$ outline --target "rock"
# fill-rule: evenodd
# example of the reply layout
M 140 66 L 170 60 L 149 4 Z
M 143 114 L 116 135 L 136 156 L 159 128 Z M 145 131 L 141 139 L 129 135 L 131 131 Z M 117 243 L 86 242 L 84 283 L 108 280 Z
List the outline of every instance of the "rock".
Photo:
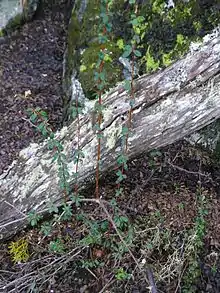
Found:
M 9 20 L 17 15 L 17 14 L 22 13 L 22 8 L 20 4 L 19 6 L 19 1 L 15 0 L 2 0 L 4 1 L 0 1 L 0 28 L 1 30 L 5 27 Z
M 211 284 L 207 284 L 206 288 L 206 292 L 213 292 L 211 291 L 213 288 Z
M 64 97 L 64 104 L 68 110 L 70 101 L 74 102 L 76 98 L 79 98 L 77 94 L 76 88 L 82 88 L 80 97 L 86 96 L 84 97 L 91 99 L 96 91 L 95 88 L 94 75 L 95 65 L 98 59 L 98 55 L 100 51 L 100 45 L 97 37 L 98 33 L 99 18 L 100 12 L 100 2 L 96 0 L 76 0 L 73 6 L 72 12 L 69 23 L 68 32 L 67 46 L 64 59 L 63 89 L 65 94 Z M 108 73 L 108 86 L 114 86 L 118 81 L 123 79 L 122 72 L 123 66 L 118 62 L 107 63 L 106 69 Z M 118 47 L 115 40 L 115 42 L 108 42 L 108 49 L 111 53 L 111 58 L 117 61 L 121 54 L 121 51 Z
M 26 22 L 31 20 L 33 17 L 39 5 L 40 1 L 41 0 L 20 0 L 22 1 L 14 0 L 2 0 L 0 3 L 0 37 L 4 37 L 4 36 L 9 34 L 21 26 Z
M 40 0 L 20 0 L 24 2 L 23 7 L 23 11 L 24 17 L 26 21 L 30 21 L 33 17 L 40 3 Z

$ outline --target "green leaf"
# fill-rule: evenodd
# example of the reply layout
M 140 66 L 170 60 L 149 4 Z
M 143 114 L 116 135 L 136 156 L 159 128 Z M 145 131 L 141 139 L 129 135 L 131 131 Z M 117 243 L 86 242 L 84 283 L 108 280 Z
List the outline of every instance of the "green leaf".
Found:
M 136 18 L 131 21 L 129 22 L 134 26 L 138 25 L 138 23 L 139 23 L 137 18 Z
M 125 90 L 129 92 L 130 92 L 131 88 L 131 81 L 129 80 L 125 80 L 124 82 L 124 86 L 123 84 Z
M 84 65 L 81 65 L 80 68 L 80 72 L 85 72 L 87 69 L 88 68 Z
M 147 72 L 152 71 L 154 71 L 159 68 L 160 61 L 158 60 L 157 62 L 155 61 L 153 56 L 151 56 L 150 51 L 150 46 L 149 46 L 147 51 L 146 54 L 146 70 Z
M 102 44 L 106 43 L 108 39 L 107 36 L 103 35 L 101 35 L 97 38 L 99 39 L 99 43 Z
M 98 133 L 97 135 L 97 139 L 102 139 L 103 137 L 103 133 Z
M 70 205 L 64 204 L 62 208 L 63 209 L 63 213 L 64 213 L 62 217 L 62 220 L 70 220 L 73 214 L 72 209 L 72 207 Z
M 78 194 L 74 194 L 70 196 L 70 200 L 77 206 L 75 207 L 80 207 L 83 197 Z
M 41 218 L 42 220 L 42 216 L 36 213 L 36 211 L 30 211 L 32 212 L 28 213 L 28 220 L 31 225 L 32 226 L 36 226 L 40 220 Z
M 141 57 L 142 55 L 140 51 L 138 50 L 134 50 L 134 53 L 136 57 Z
M 51 163 L 53 163 L 58 159 L 59 155 L 59 153 L 57 151 L 54 155 L 52 160 Z
M 30 117 L 31 122 L 34 123 L 36 122 L 37 118 L 37 114 L 35 113 L 33 113 Z
M 150 157 L 161 157 L 162 155 L 161 151 L 154 149 L 151 151 L 150 152 L 149 156 L 150 154 Z
M 101 229 L 104 233 L 105 232 L 108 230 L 109 226 L 109 222 L 106 220 L 102 222 L 101 225 Z
M 117 163 L 119 166 L 123 166 L 121 165 L 126 166 L 127 160 L 128 162 L 128 157 L 122 154 L 117 158 Z
M 184 36 L 181 34 L 177 34 L 177 40 L 176 41 L 178 45 L 182 46 L 184 43 Z
M 100 14 L 101 17 L 104 24 L 108 23 L 109 18 L 107 14 L 103 12 L 103 13 Z
M 107 62 L 112 62 L 113 61 L 110 55 L 109 54 L 105 54 L 104 61 Z
M 40 115 L 46 118 L 48 118 L 48 116 L 46 112 L 42 110 L 40 111 Z
M 117 42 L 117 47 L 118 45 L 119 49 L 124 49 L 124 43 L 123 39 L 119 39 Z
M 135 100 L 134 99 L 130 99 L 129 104 L 132 109 L 134 108 L 135 104 Z
M 50 214 L 54 213 L 58 213 L 58 207 L 51 202 L 49 202 L 47 206 L 48 206 L 48 210 Z
M 54 144 L 57 148 L 59 151 L 63 151 L 63 147 L 61 143 L 57 140 L 56 141 L 55 139 Z
M 122 195 L 123 191 L 123 188 L 121 187 L 118 189 L 116 189 L 115 196 L 117 197 L 121 195 Z
M 118 177 L 117 181 L 116 182 L 117 184 L 121 182 L 128 177 L 124 174 L 123 174 L 121 170 L 118 170 L 116 173 L 116 174 Z
M 58 240 L 52 241 L 50 242 L 49 246 L 49 250 L 56 253 L 63 253 L 65 251 L 65 247 L 61 240 L 60 239 L 56 239 Z
M 50 138 L 51 140 L 54 139 L 55 135 L 53 132 L 50 132 Z
M 104 52 L 103 51 L 99 51 L 98 56 L 99 59 L 102 60 L 104 59 Z
M 124 53 L 123 53 L 122 57 L 125 58 L 129 57 L 132 51 L 132 46 L 130 45 L 126 45 L 124 49 Z
M 26 111 L 28 115 L 32 115 L 34 113 L 34 109 L 30 108 L 29 107 Z
M 129 128 L 125 126 L 123 126 L 122 129 L 122 135 L 125 136 L 129 133 Z
M 46 126 L 45 124 L 42 130 L 42 135 L 46 137 L 49 133 L 47 130 Z
M 44 222 L 41 227 L 41 231 L 45 236 L 49 236 L 50 235 L 52 230 L 52 226 L 50 222 Z
M 122 56 L 124 58 L 125 58 L 129 57 L 132 51 L 128 50 L 124 51 L 124 52 Z

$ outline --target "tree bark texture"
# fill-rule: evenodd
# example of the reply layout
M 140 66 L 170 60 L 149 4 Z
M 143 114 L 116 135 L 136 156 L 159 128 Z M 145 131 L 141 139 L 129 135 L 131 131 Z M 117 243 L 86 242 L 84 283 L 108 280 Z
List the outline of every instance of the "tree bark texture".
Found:
M 170 144 L 202 128 L 220 117 L 220 34 L 218 30 L 205 37 L 202 44 L 191 46 L 190 52 L 183 58 L 167 68 L 151 75 L 145 75 L 135 80 L 134 88 L 135 102 L 132 119 L 132 134 L 129 138 L 129 158 L 133 158 L 147 151 Z M 51 200 L 57 203 L 61 202 L 63 196 L 58 184 L 57 164 L 52 162 L 52 152 L 47 150 L 47 142 L 40 144 L 33 144 L 20 152 L 18 160 L 13 163 L 4 174 L 0 176 L 0 239 L 6 238 L 26 225 L 26 213 L 33 209 L 37 211 L 45 209 L 47 202 Z M 116 159 L 121 151 L 121 136 L 122 126 L 127 124 L 127 113 L 129 109 L 129 96 L 120 83 L 103 98 L 105 107 L 103 113 L 104 120 L 102 126 L 103 133 L 102 146 L 102 172 L 109 170 L 115 165 Z M 80 116 L 81 147 L 85 157 L 79 167 L 79 183 L 82 187 L 86 187 L 87 182 L 94 179 L 97 147 L 97 137 L 93 130 L 89 112 Z M 73 161 L 73 155 L 77 145 L 77 122 L 73 121 L 68 127 L 64 127 L 56 136 L 64 146 L 65 153 L 68 158 L 68 167 L 71 175 L 75 170 L 75 165 Z M 73 178 L 71 184 L 75 183 Z

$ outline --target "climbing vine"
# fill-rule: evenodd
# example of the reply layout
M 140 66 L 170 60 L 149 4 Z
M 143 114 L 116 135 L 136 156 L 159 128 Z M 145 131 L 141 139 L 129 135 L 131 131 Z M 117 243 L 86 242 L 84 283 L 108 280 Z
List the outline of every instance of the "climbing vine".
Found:
M 99 178 L 101 159 L 101 145 L 102 135 L 101 124 L 103 119 L 102 112 L 103 108 L 102 103 L 102 96 L 105 90 L 106 86 L 106 82 L 107 78 L 105 68 L 105 64 L 112 61 L 110 55 L 110 53 L 106 47 L 106 45 L 109 40 L 108 35 L 111 31 L 111 24 L 109 20 L 109 4 L 110 6 L 112 1 L 102 0 L 100 6 L 100 16 L 101 22 L 99 26 L 99 30 L 100 32 L 99 36 L 100 50 L 98 55 L 98 59 L 96 65 L 96 69 L 94 75 L 94 80 L 96 83 L 96 97 L 97 101 L 95 105 L 94 113 L 95 117 L 95 123 L 94 128 L 97 133 L 97 143 L 98 141 L 97 149 L 97 153 L 96 176 L 96 198 L 99 199 Z

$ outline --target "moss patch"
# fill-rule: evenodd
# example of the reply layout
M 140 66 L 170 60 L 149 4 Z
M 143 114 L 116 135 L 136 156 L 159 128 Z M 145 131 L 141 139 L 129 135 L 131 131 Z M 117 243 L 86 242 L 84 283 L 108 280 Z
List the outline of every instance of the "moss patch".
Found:
M 18 14 L 9 20 L 7 24 L 3 30 L 2 28 L 2 32 L 3 36 L 6 35 L 7 35 L 14 31 L 18 29 L 23 25 L 25 21 L 24 17 L 22 13 L 20 13 Z
M 87 96 L 91 96 L 94 91 L 95 91 L 94 86 L 94 67 L 96 63 L 97 59 L 97 56 L 100 50 L 100 45 L 97 43 L 92 43 L 89 47 L 84 50 L 82 54 L 80 59 L 81 63 L 79 77 L 84 90 Z M 111 87 L 112 85 L 116 84 L 117 81 L 122 79 L 122 69 L 118 61 L 114 61 L 111 63 L 106 63 L 105 66 L 105 74 L 107 75 L 108 79 L 108 83 L 106 84 L 107 88 Z M 107 49 L 111 52 L 111 58 L 114 60 L 118 60 L 121 54 L 121 52 L 113 43 L 108 45 Z

